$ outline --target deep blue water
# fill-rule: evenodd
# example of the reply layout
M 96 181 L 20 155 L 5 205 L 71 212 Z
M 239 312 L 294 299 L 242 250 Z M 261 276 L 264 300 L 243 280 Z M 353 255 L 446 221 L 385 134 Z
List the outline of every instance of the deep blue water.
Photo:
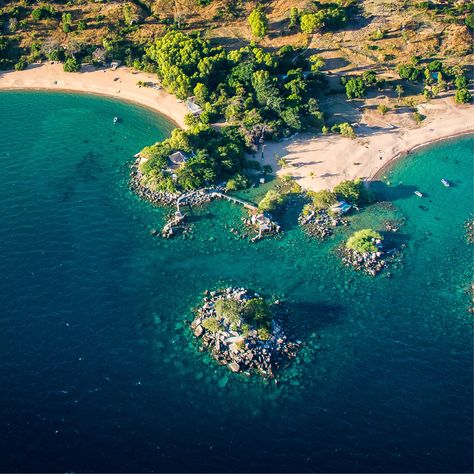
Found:
M 288 219 L 285 235 L 253 245 L 236 239 L 227 229 L 239 225 L 242 210 L 220 202 L 195 212 L 192 237 L 167 242 L 150 235 L 150 230 L 162 226 L 164 211 L 139 200 L 127 189 L 128 165 L 135 151 L 169 133 L 171 125 L 145 109 L 107 99 L 69 94 L 1 92 L 0 97 L 0 309 L 0 424 L 0 471 L 175 471 L 472 472 L 473 380 L 472 316 L 468 312 L 473 250 L 465 241 L 463 223 L 473 212 L 473 138 L 463 138 L 423 150 L 399 162 L 377 188 L 394 206 L 375 205 L 353 217 L 350 230 L 343 229 L 323 245 L 309 239 Z M 197 351 L 184 322 L 205 289 L 235 283 L 287 299 L 294 306 L 287 326 L 306 344 L 297 363 L 283 375 L 280 387 L 230 374 Z M 402 263 L 388 278 L 381 274 L 375 280 L 342 267 L 333 249 L 350 231 L 369 225 L 379 229 L 385 217 L 405 217 L 408 222 L 396 238 L 407 245 Z M 444 176 L 456 185 L 448 190 L 438 182 Z M 412 193 L 418 188 L 427 196 L 421 200 Z M 124 118 L 122 124 L 112 125 L 114 115 Z

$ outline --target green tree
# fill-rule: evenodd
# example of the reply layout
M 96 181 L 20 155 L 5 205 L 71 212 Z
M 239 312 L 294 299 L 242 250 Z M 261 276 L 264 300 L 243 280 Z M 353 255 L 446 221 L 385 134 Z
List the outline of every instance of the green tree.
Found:
M 28 64 L 25 58 L 23 57 L 21 57 L 17 63 L 16 63 L 14 67 L 17 71 L 26 69 L 26 68 Z
M 463 74 L 455 76 L 455 80 L 454 83 L 456 88 L 459 89 L 467 88 L 468 84 L 468 80 L 466 76 Z
M 289 27 L 290 29 L 294 29 L 298 24 L 299 22 L 299 9 L 296 7 L 292 7 L 290 10 L 290 17 L 289 15 L 290 20 Z
M 334 187 L 333 191 L 338 199 L 342 199 L 350 203 L 354 204 L 358 204 L 369 199 L 364 188 L 363 182 L 359 179 L 355 180 L 347 180 L 343 181 Z
M 67 33 L 71 30 L 72 18 L 72 17 L 70 13 L 63 13 L 61 23 L 62 23 L 62 27 L 64 32 Z
M 284 200 L 284 196 L 279 193 L 274 189 L 270 189 L 266 194 L 259 204 L 259 210 L 263 212 L 276 212 L 281 205 L 283 204 Z
M 322 25 L 322 21 L 320 16 L 316 14 L 309 13 L 301 15 L 300 22 L 301 31 L 309 34 L 314 33 L 316 29 L 320 28 Z
M 395 88 L 395 91 L 397 95 L 398 99 L 399 102 L 400 100 L 400 99 L 403 93 L 404 93 L 404 89 L 402 85 L 401 84 L 397 84 Z
M 401 64 L 397 67 L 397 71 L 400 77 L 400 78 L 405 79 L 412 81 L 417 81 L 419 78 L 421 74 L 421 69 L 417 68 L 415 65 L 409 64 Z
M 457 103 L 461 104 L 470 103 L 472 100 L 472 96 L 467 88 L 463 88 L 456 90 L 455 97 L 456 104 Z
M 65 61 L 63 67 L 64 71 L 67 72 L 76 72 L 80 70 L 81 66 L 80 62 L 75 58 L 73 57 L 68 57 Z
M 377 252 L 378 249 L 376 245 L 376 241 L 382 241 L 383 237 L 377 232 L 371 229 L 363 229 L 356 232 L 350 237 L 346 243 L 346 247 L 355 251 L 361 254 L 371 252 Z
M 248 21 L 251 28 L 252 35 L 257 38 L 261 39 L 267 34 L 268 28 L 268 20 L 261 6 L 257 6 L 250 14 L 248 18 Z
M 352 126 L 347 122 L 344 122 L 339 125 L 339 131 L 341 135 L 352 139 L 356 138 L 356 134 Z
M 226 319 L 230 324 L 235 324 L 240 322 L 242 309 L 240 304 L 234 299 L 220 299 L 216 301 L 215 306 L 216 315 L 220 318 Z
M 365 96 L 366 92 L 366 87 L 363 80 L 360 78 L 351 78 L 345 82 L 345 87 L 346 95 L 348 99 L 361 98 Z
M 325 63 L 324 59 L 320 56 L 315 54 L 315 55 L 310 56 L 309 60 L 311 64 L 311 71 L 314 72 L 319 72 L 322 67 L 324 67 Z
M 242 315 L 243 317 L 248 323 L 253 325 L 257 328 L 264 328 L 268 329 L 271 327 L 272 313 L 270 308 L 267 302 L 262 298 L 253 298 L 248 300 L 243 308 Z
M 202 83 L 197 83 L 193 91 L 195 98 L 196 102 L 201 105 L 204 105 L 209 95 L 209 92 L 206 86 Z
M 331 192 L 328 190 L 323 190 L 316 192 L 308 192 L 309 197 L 311 198 L 313 207 L 317 210 L 327 209 L 335 204 L 337 199 L 335 193 Z

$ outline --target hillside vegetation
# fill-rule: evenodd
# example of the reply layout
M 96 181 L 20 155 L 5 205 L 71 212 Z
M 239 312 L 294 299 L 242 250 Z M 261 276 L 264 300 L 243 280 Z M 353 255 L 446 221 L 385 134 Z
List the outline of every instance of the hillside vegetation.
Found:
M 187 116 L 188 130 L 174 135 L 171 139 L 147 149 L 148 164 L 143 166 L 144 179 L 156 189 L 192 188 L 227 179 L 246 185 L 245 169 L 256 165 L 242 159 L 243 151 L 257 150 L 264 138 L 279 139 L 303 131 L 314 133 L 339 133 L 351 138 L 357 137 L 353 125 L 361 109 L 360 102 L 380 115 L 407 109 L 413 122 L 419 124 L 425 118 L 415 109 L 418 103 L 449 93 L 457 103 L 471 102 L 469 66 L 472 62 L 472 33 L 474 26 L 474 3 L 466 1 L 331 0 L 309 1 L 181 0 L 89 1 L 85 0 L 42 2 L 23 0 L 0 2 L 0 69 L 23 69 L 30 63 L 43 60 L 62 61 L 67 72 L 79 71 L 83 63 L 91 63 L 100 67 L 115 59 L 134 69 L 155 73 L 163 86 L 181 100 L 192 96 L 203 112 L 199 117 Z M 177 149 L 194 155 L 172 180 L 166 169 L 166 156 Z

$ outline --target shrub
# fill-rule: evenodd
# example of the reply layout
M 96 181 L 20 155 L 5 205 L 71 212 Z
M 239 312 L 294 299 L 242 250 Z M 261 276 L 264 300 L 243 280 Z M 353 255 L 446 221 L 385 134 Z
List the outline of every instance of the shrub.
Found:
M 345 122 L 339 125 L 339 131 L 341 135 L 352 139 L 356 138 L 356 133 L 353 128 L 349 123 Z
M 241 319 L 241 307 L 239 303 L 234 299 L 219 299 L 215 304 L 215 310 L 218 317 L 226 319 L 230 324 L 237 324 Z
M 220 325 L 217 320 L 213 317 L 205 318 L 202 322 L 202 326 L 207 330 L 212 333 L 215 333 L 219 331 L 220 327 Z
M 262 39 L 266 34 L 268 30 L 268 20 L 261 6 L 258 6 L 251 12 L 248 18 L 248 21 L 251 28 L 252 35 L 257 38 Z
M 272 313 L 270 308 L 266 301 L 262 298 L 253 298 L 248 300 L 243 308 L 242 314 L 244 319 L 250 324 L 257 328 L 270 328 L 272 316 Z
M 25 58 L 23 56 L 15 65 L 15 70 L 20 71 L 20 70 L 24 70 L 27 66 L 28 64 Z
M 317 210 L 326 209 L 330 207 L 335 204 L 337 199 L 334 193 L 327 190 L 322 190 L 317 192 L 309 192 L 308 195 L 312 199 L 312 203 L 313 207 Z
M 32 18 L 37 21 L 48 18 L 52 18 L 54 17 L 56 13 L 55 9 L 51 6 L 47 5 L 43 5 L 43 6 L 33 9 L 31 13 Z
M 258 338 L 265 341 L 270 339 L 271 335 L 270 331 L 265 327 L 264 327 L 257 329 Z
M 322 26 L 322 22 L 321 17 L 316 14 L 309 13 L 302 15 L 300 19 L 300 23 L 301 31 L 309 34 L 314 33 L 314 31 Z
M 366 92 L 366 87 L 363 80 L 360 78 L 351 78 L 346 81 L 345 86 L 346 95 L 348 99 L 361 98 L 365 96 Z
M 472 101 L 472 96 L 467 88 L 461 88 L 463 89 L 458 89 L 455 94 L 455 99 L 456 103 L 462 104 L 469 103 Z
M 68 57 L 64 63 L 63 68 L 65 72 L 76 72 L 80 70 L 81 66 L 80 62 L 73 57 Z
M 355 251 L 359 253 L 376 252 L 378 250 L 375 241 L 378 240 L 383 240 L 383 237 L 377 232 L 371 229 L 363 229 L 356 232 L 347 240 L 346 247 Z
M 426 117 L 421 114 L 417 111 L 416 110 L 413 114 L 413 118 L 419 126 Z
M 290 10 L 290 19 L 289 28 L 291 29 L 295 28 L 298 24 L 299 20 L 299 12 L 298 8 L 294 7 L 293 6 Z
M 370 39 L 373 40 L 380 40 L 384 38 L 385 36 L 385 31 L 384 31 L 379 28 L 376 29 L 378 30 L 373 31 L 370 36 Z
M 334 187 L 333 192 L 336 195 L 337 199 L 341 199 L 353 204 L 357 204 L 370 201 L 371 197 L 366 190 L 363 183 L 359 178 L 354 180 L 349 180 L 343 181 Z
M 466 76 L 462 74 L 463 75 L 458 75 L 456 76 L 454 81 L 455 85 L 456 88 L 459 89 L 467 88 L 468 84 L 468 80 Z
M 465 23 L 469 28 L 474 30 L 474 13 L 470 13 L 472 14 L 467 15 L 465 19 Z
M 377 106 L 377 110 L 380 114 L 384 115 L 390 110 L 388 106 L 384 104 L 380 104 Z
M 259 210 L 263 212 L 273 212 L 277 211 L 279 207 L 283 204 L 284 200 L 284 196 L 279 193 L 274 189 L 270 189 L 266 194 L 259 204 Z
M 239 189 L 243 189 L 248 187 L 250 183 L 247 177 L 241 174 L 237 174 L 230 178 L 227 182 L 226 187 L 226 191 L 234 191 Z
M 420 78 L 421 72 L 421 70 L 415 66 L 413 65 L 401 64 L 397 67 L 397 71 L 400 77 L 400 78 L 405 79 L 412 81 L 416 81 Z

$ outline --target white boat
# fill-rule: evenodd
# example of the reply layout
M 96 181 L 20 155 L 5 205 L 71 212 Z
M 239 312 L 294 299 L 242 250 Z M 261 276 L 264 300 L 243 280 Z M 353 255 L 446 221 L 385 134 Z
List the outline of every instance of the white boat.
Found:
M 413 193 L 419 197 L 423 197 L 423 195 L 420 191 L 416 190 L 418 191 L 413 191 L 415 192 Z
M 441 183 L 446 187 L 450 187 L 451 185 L 448 180 L 447 180 L 443 178 L 442 180 L 441 178 Z
M 117 118 L 119 117 L 114 117 L 113 122 L 115 125 L 117 123 L 119 119 Z

